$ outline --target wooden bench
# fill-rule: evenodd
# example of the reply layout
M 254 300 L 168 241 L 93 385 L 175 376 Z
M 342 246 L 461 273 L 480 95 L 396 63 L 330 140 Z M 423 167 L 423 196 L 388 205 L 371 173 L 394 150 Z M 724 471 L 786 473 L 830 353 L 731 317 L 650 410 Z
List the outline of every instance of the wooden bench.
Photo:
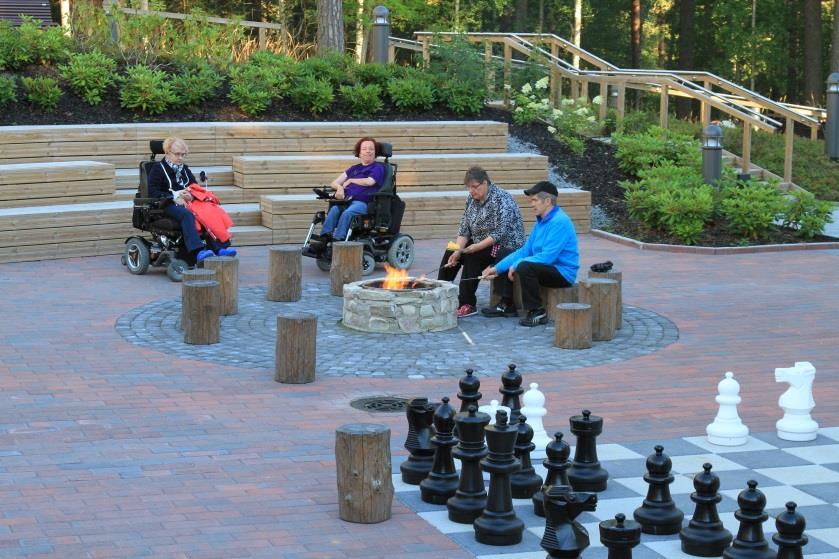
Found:
M 13 164 L 0 165 L 0 208 L 93 202 L 112 200 L 115 187 L 114 168 L 111 164 L 88 160 L 79 161 Z
M 177 136 L 186 140 L 190 149 L 189 163 L 190 167 L 231 165 L 234 157 L 246 154 L 282 155 L 301 154 L 348 154 L 357 139 L 364 136 L 374 136 L 377 140 L 391 143 L 402 151 L 412 153 L 496 153 L 507 152 L 507 123 L 492 121 L 420 121 L 416 122 L 293 122 L 131 123 L 90 125 L 0 126 L 0 164 L 63 161 L 86 159 L 110 163 L 119 168 L 137 169 L 138 162 L 149 157 L 149 140 Z
M 399 195 L 407 204 L 401 230 L 416 239 L 455 238 L 467 195 L 463 189 L 457 191 L 411 192 Z M 314 195 L 292 194 L 288 195 L 267 195 L 261 197 L 262 224 L 273 231 L 274 244 L 302 243 L 316 211 L 325 210 L 327 206 L 325 201 L 316 199 Z M 590 192 L 571 189 L 559 189 L 558 202 L 573 220 L 578 233 L 590 232 Z M 527 231 L 535 220 L 525 196 L 521 190 L 510 191 L 520 206 Z

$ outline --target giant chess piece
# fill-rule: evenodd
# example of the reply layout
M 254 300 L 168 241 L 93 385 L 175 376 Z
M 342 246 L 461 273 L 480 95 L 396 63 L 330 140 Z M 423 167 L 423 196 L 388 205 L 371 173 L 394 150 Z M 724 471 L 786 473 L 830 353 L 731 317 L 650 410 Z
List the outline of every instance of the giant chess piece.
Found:
M 479 390 L 481 382 L 474 374 L 474 370 L 470 368 L 465 370 L 465 375 L 459 381 L 459 390 L 457 397 L 461 400 L 460 413 L 466 413 L 470 405 L 475 405 L 477 411 L 478 403 L 482 396 Z
M 656 444 L 654 454 L 649 455 L 646 461 L 647 472 L 644 476 L 644 480 L 649 484 L 647 496 L 642 505 L 634 511 L 634 519 L 641 524 L 643 533 L 659 535 L 676 534 L 681 530 L 684 513 L 677 508 L 670 494 L 669 486 L 674 480 L 674 476 L 670 473 L 672 468 L 672 462 L 668 455 L 663 453 L 663 446 Z
M 516 426 L 508 424 L 507 414 L 503 411 L 497 411 L 496 424 L 486 427 L 485 432 L 489 453 L 488 457 L 481 461 L 481 469 L 491 474 L 487 504 L 482 514 L 474 522 L 475 537 L 478 542 L 490 545 L 514 545 L 521 541 L 524 528 L 524 522 L 517 517 L 513 508 L 510 481 L 510 474 L 520 468 L 520 462 L 514 458 L 514 447 L 518 432 Z
M 563 441 L 563 433 L 558 431 L 555 435 L 555 440 L 549 443 L 546 447 L 546 453 L 547 457 L 543 460 L 543 465 L 546 469 L 547 473 L 543 488 L 547 486 L 561 485 L 570 487 L 567 472 L 571 465 L 569 458 L 570 454 L 570 446 L 567 442 Z M 534 512 L 537 516 L 544 517 L 544 491 L 539 491 L 533 495 L 532 499 L 534 506 Z
M 749 429 L 742 422 L 737 411 L 737 405 L 742 401 L 739 395 L 740 385 L 733 377 L 733 372 L 726 372 L 725 377 L 718 385 L 718 394 L 715 401 L 719 404 L 719 410 L 713 422 L 706 427 L 707 438 L 710 443 L 725 446 L 737 446 L 747 444 Z
M 808 441 L 813 440 L 817 437 L 818 423 L 812 419 L 810 414 L 815 405 L 812 387 L 816 371 L 812 364 L 808 362 L 796 362 L 792 368 L 775 368 L 775 382 L 789 383 L 789 388 L 780 396 L 778 404 L 784 411 L 784 417 L 776 422 L 777 436 L 783 440 L 798 441 Z
M 522 396 L 523 406 L 520 412 L 528 418 L 528 422 L 532 428 L 534 433 L 532 442 L 534 443 L 537 452 L 540 453 L 551 441 L 543 425 L 543 418 L 547 412 L 545 405 L 545 396 L 540 390 L 539 392 L 537 383 L 530 383 L 528 391 Z
M 640 543 L 641 539 L 641 526 L 636 522 L 632 520 L 626 520 L 625 514 L 617 513 L 614 520 L 605 520 L 599 523 L 599 527 L 601 543 L 609 549 L 607 559 L 632 559 L 632 549 Z
M 426 477 L 432 466 L 434 451 L 434 447 L 430 441 L 434 433 L 432 425 L 433 417 L 433 408 L 429 403 L 427 398 L 417 397 L 410 400 L 407 405 L 406 412 L 409 427 L 407 437 L 404 446 L 410 454 L 407 460 L 400 465 L 402 481 L 407 484 L 418 485 Z
M 435 448 L 432 467 L 426 478 L 420 483 L 421 499 L 428 503 L 444 505 L 450 497 L 454 496 L 458 486 L 458 475 L 452 455 L 452 448 L 459 442 L 452 434 L 455 423 L 455 410 L 450 406 L 448 397 L 443 397 L 441 405 L 437 407 L 433 418 L 436 434 L 430 439 Z
M 696 506 L 692 517 L 688 524 L 680 531 L 681 548 L 684 553 L 695 556 L 708 557 L 719 557 L 731 543 L 732 535 L 723 525 L 718 516 L 717 505 L 722 498 L 718 492 L 720 485 L 719 477 L 711 471 L 712 465 L 706 462 L 703 466 L 704 471 L 695 475 L 693 483 L 695 490 L 690 497 Z
M 776 553 L 770 549 L 767 541 L 764 536 L 762 525 L 768 517 L 765 511 L 766 498 L 762 492 L 757 489 L 757 482 L 750 479 L 747 483 L 748 488 L 740 492 L 737 499 L 739 508 L 735 513 L 735 517 L 740 523 L 737 536 L 733 540 L 731 546 L 723 552 L 723 559 L 776 559 Z
M 470 404 L 467 413 L 460 413 L 455 416 L 456 427 L 460 435 L 458 446 L 453 450 L 454 457 L 461 461 L 461 468 L 459 484 L 454 496 L 447 500 L 448 517 L 451 521 L 459 523 L 470 524 L 479 516 L 486 505 L 487 499 L 487 494 L 479 463 L 488 453 L 484 440 L 484 430 L 489 423 L 490 418 L 487 414 L 477 412 L 476 404 Z
M 493 399 L 490 403 L 485 405 L 479 406 L 478 410 L 479 412 L 488 414 L 490 417 L 490 425 L 494 425 L 498 410 L 499 411 L 504 411 L 509 418 L 511 412 L 510 408 L 500 405 L 498 400 Z
M 780 513 L 776 518 L 776 526 L 777 532 L 772 537 L 773 542 L 778 546 L 777 559 L 803 559 L 803 554 L 802 547 L 808 543 L 808 537 L 803 534 L 805 528 L 806 522 L 804 518 L 801 514 L 796 512 L 796 503 L 792 502 L 786 502 L 786 511 Z
M 578 438 L 573 462 L 571 467 L 568 471 L 568 478 L 572 487 L 578 491 L 593 491 L 597 492 L 604 491 L 607 487 L 608 473 L 600 464 L 597 457 L 596 442 L 596 437 L 602 433 L 603 421 L 602 417 L 591 415 L 590 410 L 583 410 L 581 415 L 571 416 L 570 421 L 570 430 Z
M 533 430 L 526 421 L 528 419 L 523 415 L 519 416 L 518 434 L 515 446 L 515 455 L 521 464 L 521 468 L 517 471 L 513 472 L 511 476 L 511 486 L 513 498 L 526 499 L 532 498 L 534 494 L 540 491 L 543 484 L 542 478 L 536 473 L 531 461 L 530 454 L 535 447 L 532 442 L 533 434 Z
M 521 374 L 517 372 L 515 364 L 509 364 L 508 369 L 501 377 L 502 386 L 498 391 L 503 395 L 501 405 L 510 408 L 510 413 L 509 420 L 510 424 L 514 426 L 518 425 L 518 418 L 521 413 L 521 404 L 520 397 L 525 390 L 521 387 L 523 380 Z
M 543 537 L 539 545 L 547 552 L 549 558 L 579 559 L 582 552 L 590 543 L 588 532 L 576 519 L 582 511 L 596 511 L 597 495 L 592 493 L 572 492 L 568 486 L 546 486 L 544 490 L 544 499 L 546 515 L 546 525 Z

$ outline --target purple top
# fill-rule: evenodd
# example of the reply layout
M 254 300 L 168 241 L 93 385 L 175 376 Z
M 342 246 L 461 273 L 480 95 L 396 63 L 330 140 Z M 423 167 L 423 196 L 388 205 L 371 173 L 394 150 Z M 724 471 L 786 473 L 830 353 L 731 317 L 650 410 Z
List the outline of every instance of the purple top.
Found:
M 376 183 L 372 186 L 362 186 L 354 183 L 345 187 L 345 196 L 366 203 L 370 201 L 371 194 L 375 193 L 382 187 L 385 174 L 384 163 L 375 161 L 368 165 L 357 164 L 352 166 L 345 171 L 347 179 L 356 178 L 373 178 Z

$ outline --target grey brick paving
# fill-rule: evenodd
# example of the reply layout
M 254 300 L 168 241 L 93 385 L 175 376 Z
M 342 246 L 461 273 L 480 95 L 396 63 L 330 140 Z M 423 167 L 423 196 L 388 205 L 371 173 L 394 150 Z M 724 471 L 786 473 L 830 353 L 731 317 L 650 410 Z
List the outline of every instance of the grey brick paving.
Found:
M 464 367 L 471 367 L 484 376 L 501 374 L 509 361 L 530 372 L 566 370 L 622 361 L 654 352 L 678 340 L 678 329 L 670 320 L 650 310 L 624 305 L 623 326 L 610 342 L 596 342 L 589 350 L 563 350 L 553 346 L 554 324 L 532 328 L 519 326 L 516 319 L 475 316 L 460 320 L 458 328 L 442 332 L 394 335 L 357 332 L 340 325 L 342 299 L 329 295 L 329 285 L 324 283 L 306 283 L 300 302 L 280 303 L 265 300 L 265 288 L 240 288 L 238 314 L 222 317 L 220 343 L 206 346 L 184 344 L 180 324 L 181 303 L 179 299 L 159 300 L 129 311 L 118 319 L 115 329 L 129 342 L 181 357 L 243 367 L 273 370 L 276 334 L 276 316 L 284 312 L 310 312 L 318 315 L 317 374 L 339 377 L 460 377 Z M 487 299 L 486 287 L 478 291 L 479 301 Z M 468 344 L 462 331 L 469 335 L 474 345 Z

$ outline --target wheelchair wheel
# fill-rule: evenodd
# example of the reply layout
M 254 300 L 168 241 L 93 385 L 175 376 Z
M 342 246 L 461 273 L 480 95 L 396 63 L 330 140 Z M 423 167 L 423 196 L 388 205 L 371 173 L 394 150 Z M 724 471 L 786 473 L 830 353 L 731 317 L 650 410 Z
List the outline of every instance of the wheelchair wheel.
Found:
M 316 260 L 316 264 L 319 269 L 324 272 L 329 272 L 331 269 L 331 260 L 318 258 Z
M 123 262 L 126 266 L 131 274 L 138 275 L 145 274 L 150 264 L 150 255 L 149 250 L 145 242 L 142 239 L 134 237 L 127 241 L 125 247 L 123 255 Z
M 365 276 L 372 274 L 374 271 L 376 262 L 374 256 L 370 253 L 365 251 L 363 254 L 362 271 L 362 275 Z
M 185 261 L 175 258 L 168 263 L 166 271 L 167 275 L 171 281 L 176 282 L 181 282 L 183 278 L 183 272 L 188 268 L 188 264 Z
M 410 267 L 414 260 L 415 254 L 415 249 L 413 241 L 411 237 L 406 235 L 399 235 L 392 243 L 387 252 L 387 260 L 390 265 L 399 269 L 406 269 Z

